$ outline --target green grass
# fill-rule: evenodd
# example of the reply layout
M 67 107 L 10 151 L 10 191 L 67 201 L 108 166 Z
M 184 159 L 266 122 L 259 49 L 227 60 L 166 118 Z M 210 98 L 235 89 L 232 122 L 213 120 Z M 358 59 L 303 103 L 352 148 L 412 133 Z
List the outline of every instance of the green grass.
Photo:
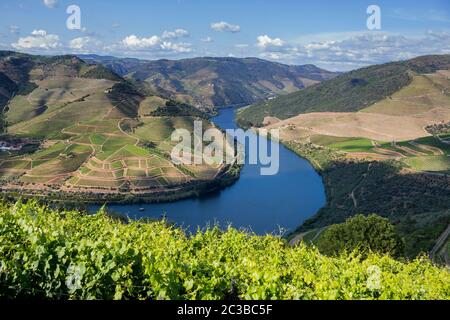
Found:
M 164 140 L 169 139 L 173 131 L 173 127 L 170 118 L 164 117 L 154 117 L 156 118 L 144 119 L 143 124 L 137 128 L 135 132 L 137 136 L 141 139 L 145 141 L 154 142 L 159 142 Z
M 124 136 L 110 136 L 104 143 L 102 147 L 103 152 L 107 152 L 120 149 L 122 147 L 129 144 L 134 144 L 137 140 L 130 137 Z
M 328 146 L 334 144 L 342 142 L 345 142 L 349 140 L 349 138 L 345 137 L 338 137 L 332 136 L 322 135 L 316 134 L 318 135 L 312 135 L 310 138 L 310 139 L 312 143 L 324 146 Z
M 125 150 L 134 155 L 140 157 L 148 157 L 152 154 L 149 151 L 143 148 L 133 145 L 126 145 L 125 148 Z
M 119 161 L 115 161 L 117 162 L 113 162 L 112 165 L 112 169 L 118 170 L 116 169 L 122 169 L 123 166 L 121 162 Z
M 110 157 L 115 153 L 116 153 L 117 150 L 110 150 L 112 151 L 104 152 L 103 152 L 96 154 L 96 158 L 100 160 L 100 161 L 104 161 L 108 159 Z M 120 159 L 119 157 L 118 159 Z
M 332 149 L 334 149 L 346 152 L 369 152 L 373 149 L 373 145 L 371 140 L 362 138 L 347 138 L 345 141 L 334 143 L 327 145 Z
M 85 167 L 81 167 L 80 170 L 80 172 L 84 175 L 88 175 L 91 171 L 91 170 Z
M 404 162 L 412 168 L 420 171 L 441 172 L 446 172 L 450 173 L 450 156 L 435 156 L 413 157 L 404 160 Z
M 98 134 L 92 134 L 94 135 L 90 135 L 90 140 L 92 144 L 97 145 L 103 145 L 107 139 L 105 136 Z

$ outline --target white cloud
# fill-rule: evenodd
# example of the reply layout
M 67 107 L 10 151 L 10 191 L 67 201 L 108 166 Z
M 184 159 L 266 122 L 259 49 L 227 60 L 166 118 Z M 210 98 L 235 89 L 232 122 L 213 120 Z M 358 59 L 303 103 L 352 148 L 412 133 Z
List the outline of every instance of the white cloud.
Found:
M 320 35 L 316 37 L 319 41 L 289 43 L 264 36 L 258 37 L 258 47 L 260 51 L 260 57 L 267 59 L 281 61 L 285 63 L 299 64 L 312 63 L 331 70 L 349 70 L 369 65 L 407 59 L 422 55 L 450 53 L 450 34 L 445 32 L 434 32 L 430 31 L 423 36 L 409 36 L 380 32 L 362 32 L 358 34 L 347 34 L 343 36 L 329 37 L 327 41 Z M 309 40 L 314 38 L 308 35 Z
M 240 31 L 241 30 L 241 26 L 232 24 L 222 21 L 221 22 L 211 23 L 210 28 L 216 31 L 227 32 L 236 33 Z
M 271 38 L 267 35 L 262 35 L 257 37 L 257 46 L 262 49 L 265 49 L 273 47 L 282 47 L 285 45 L 285 41 L 279 38 Z
M 175 43 L 168 41 L 163 41 L 161 37 L 155 35 L 147 38 L 140 38 L 134 35 L 130 35 L 123 39 L 121 43 L 125 49 L 134 50 L 142 50 L 161 51 L 165 51 L 175 53 L 187 53 L 192 51 L 190 43 Z
M 69 48 L 74 51 L 85 53 L 90 52 L 95 52 L 99 50 L 99 49 L 103 49 L 102 46 L 101 42 L 90 36 L 83 36 L 85 37 L 80 37 L 72 39 L 69 43 Z
M 183 29 L 177 29 L 174 31 L 164 31 L 161 37 L 163 39 L 174 39 L 178 38 L 187 37 L 189 36 L 189 32 L 187 30 Z
M 47 36 L 47 32 L 44 30 L 40 29 L 38 30 L 33 30 L 31 34 L 34 36 L 39 37 L 43 37 Z
M 166 50 L 178 53 L 188 53 L 192 51 L 191 47 L 190 49 L 190 44 L 184 43 L 179 43 L 163 42 L 161 45 L 161 49 L 164 50 Z
M 49 8 L 53 8 L 57 7 L 58 1 L 59 0 L 43 0 L 44 5 L 48 7 Z
M 35 48 L 48 50 L 49 49 L 53 49 L 57 48 L 61 46 L 58 35 L 51 34 L 47 34 L 46 30 L 34 30 L 30 36 L 25 37 L 21 37 L 16 43 L 12 43 L 11 46 L 16 49 L 33 49 Z
M 160 38 L 157 36 L 153 36 L 146 38 L 145 37 L 141 38 L 138 37 L 134 35 L 129 35 L 131 36 L 128 36 L 122 40 L 122 44 L 126 47 L 130 49 L 142 49 L 154 47 L 160 44 Z
M 75 38 L 70 41 L 69 46 L 70 48 L 75 49 L 82 49 L 89 43 L 90 39 L 89 37 L 78 37 L 80 38 Z

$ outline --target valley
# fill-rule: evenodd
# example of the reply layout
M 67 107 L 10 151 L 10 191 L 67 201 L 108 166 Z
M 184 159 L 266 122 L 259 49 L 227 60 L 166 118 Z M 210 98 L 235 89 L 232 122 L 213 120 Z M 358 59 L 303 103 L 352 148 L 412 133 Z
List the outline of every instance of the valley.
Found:
M 402 301 L 421 301 L 416 307 L 402 308 L 402 314 L 441 306 L 446 315 L 450 298 L 450 52 L 450 1 L 282 1 L 153 1 L 126 1 L 0 0 L 0 298 L 5 315 L 33 312 L 33 316 L 89 315 L 97 299 L 100 314 L 130 317 L 133 313 L 172 318 L 223 318 L 288 319 L 309 309 L 317 316 L 325 313 L 387 315 L 376 301 L 395 305 Z
M 174 201 L 218 191 L 236 182 L 241 173 L 241 165 L 231 164 L 174 165 L 169 154 L 176 143 L 169 138 L 173 130 L 183 128 L 193 133 L 193 120 L 201 120 L 205 130 L 216 126 L 214 119 L 228 119 L 217 123 L 223 129 L 236 127 L 232 120 L 234 109 L 220 110 L 215 118 L 204 112 L 215 102 L 206 98 L 205 105 L 190 105 L 198 99 L 196 91 L 185 92 L 191 99 L 176 101 L 181 97 L 152 87 L 146 76 L 137 77 L 132 68 L 154 73 L 150 62 L 102 57 L 87 58 L 88 64 L 76 56 L 42 57 L 5 52 L 1 54 L 2 95 L 11 99 L 3 101 L 2 109 L 8 123 L 7 133 L 2 138 L 4 146 L 0 155 L 0 187 L 4 196 L 41 198 L 70 203 L 119 203 L 113 210 L 129 215 L 157 218 L 167 211 L 173 222 L 193 227 L 216 222 L 227 224 L 230 218 L 240 227 L 254 228 L 258 233 L 272 232 L 275 224 L 293 230 L 299 226 L 292 236 L 314 232 L 343 221 L 357 213 L 375 213 L 389 218 L 406 238 L 408 257 L 429 249 L 449 224 L 450 164 L 450 146 L 448 126 L 450 122 L 450 61 L 448 56 L 430 56 L 365 68 L 340 75 L 325 72 L 309 67 L 309 77 L 317 79 L 293 93 L 265 90 L 265 100 L 238 110 L 236 119 L 240 126 L 280 130 L 281 141 L 286 147 L 309 161 L 322 177 L 326 195 L 326 204 L 316 215 L 310 216 L 324 204 L 319 186 L 310 189 L 311 193 L 302 187 L 306 182 L 316 183 L 313 177 L 302 184 L 296 181 L 288 182 L 289 171 L 296 166 L 299 180 L 307 176 L 307 170 L 300 159 L 291 163 L 290 151 L 283 149 L 282 170 L 276 181 L 268 179 L 253 182 L 254 168 L 245 165 L 242 181 L 234 188 L 227 189 L 216 198 L 191 199 L 171 204 L 141 205 L 147 203 Z M 199 59 L 192 61 L 181 61 L 178 67 L 185 71 L 206 80 L 203 66 L 206 60 L 215 66 L 244 63 L 251 65 L 256 61 L 229 59 Z M 253 185 L 257 197 L 267 193 L 266 209 L 252 204 L 253 195 L 243 190 Z M 286 214 L 273 220 L 269 209 L 275 200 Z M 273 193 L 273 187 L 284 189 L 280 183 L 294 192 Z M 107 68 L 118 69 L 117 64 L 124 78 Z M 230 207 L 219 202 L 229 198 Z M 252 101 L 246 100 L 232 101 L 225 99 L 226 103 Z M 245 218 L 240 214 L 244 207 L 247 214 Z M 195 143 L 200 143 L 200 137 L 194 137 Z M 157 62 L 174 66 L 173 62 Z M 192 216 L 191 210 L 202 214 Z M 216 212 L 205 215 L 205 210 Z
M 319 230 L 329 225 L 342 222 L 349 217 L 359 213 L 367 214 L 374 213 L 387 217 L 395 224 L 405 238 L 407 255 L 414 256 L 420 252 L 430 250 L 438 236 L 446 229 L 450 222 L 449 206 L 450 184 L 450 144 L 446 125 L 450 120 L 450 99 L 449 56 L 428 56 L 402 62 L 370 67 L 354 71 L 310 88 L 242 109 L 237 116 L 239 124 L 261 126 L 265 129 L 280 128 L 280 138 L 285 145 L 311 162 L 323 177 L 327 195 L 327 205 L 297 229 L 297 235 Z M 334 92 L 336 86 L 343 88 L 358 87 L 360 105 L 354 105 L 354 92 L 350 90 Z M 380 74 L 391 74 L 390 80 L 380 77 Z M 340 95 L 332 101 L 330 93 Z M 378 88 L 374 91 L 367 91 L 369 87 Z M 401 77 L 402 73 L 407 76 L 408 81 Z M 291 114 L 296 109 L 297 115 Z M 390 86 L 385 87 L 386 80 Z

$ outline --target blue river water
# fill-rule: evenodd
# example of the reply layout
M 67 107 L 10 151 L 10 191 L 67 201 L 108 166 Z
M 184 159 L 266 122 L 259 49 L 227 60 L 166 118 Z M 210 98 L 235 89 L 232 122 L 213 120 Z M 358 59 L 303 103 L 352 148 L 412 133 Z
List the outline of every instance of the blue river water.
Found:
M 280 144 L 280 162 L 278 174 L 271 176 L 260 175 L 261 164 L 253 165 L 246 163 L 237 182 L 231 186 L 220 191 L 200 198 L 189 199 L 168 203 L 125 205 L 108 205 L 109 209 L 136 219 L 147 217 L 158 219 L 165 216 L 168 221 L 195 233 L 198 227 L 202 228 L 217 224 L 222 227 L 226 227 L 230 224 L 236 228 L 244 228 L 252 231 L 260 235 L 273 232 L 278 233 L 281 228 L 285 230 L 292 230 L 299 226 L 303 221 L 316 213 L 325 203 L 325 194 L 322 179 L 308 161 L 299 157 L 291 151 Z M 220 114 L 212 119 L 215 124 L 224 129 L 232 129 L 237 128 L 234 118 L 236 109 L 230 108 L 220 109 Z M 141 207 L 145 211 L 140 211 Z

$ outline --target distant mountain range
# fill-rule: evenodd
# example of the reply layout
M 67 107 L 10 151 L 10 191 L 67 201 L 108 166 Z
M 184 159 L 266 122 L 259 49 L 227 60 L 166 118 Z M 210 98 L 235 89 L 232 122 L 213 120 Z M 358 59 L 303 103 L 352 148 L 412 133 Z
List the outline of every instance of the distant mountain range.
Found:
M 254 58 L 222 58 L 208 57 L 177 60 L 164 60 L 150 61 L 135 59 L 93 55 L 79 55 L 82 59 L 91 64 L 101 64 L 120 75 L 139 82 L 151 93 L 191 104 L 201 109 L 209 109 L 214 106 L 249 104 L 281 94 L 291 93 L 322 81 L 334 78 L 337 74 L 311 65 L 291 66 Z

